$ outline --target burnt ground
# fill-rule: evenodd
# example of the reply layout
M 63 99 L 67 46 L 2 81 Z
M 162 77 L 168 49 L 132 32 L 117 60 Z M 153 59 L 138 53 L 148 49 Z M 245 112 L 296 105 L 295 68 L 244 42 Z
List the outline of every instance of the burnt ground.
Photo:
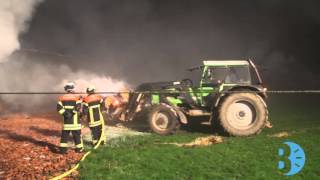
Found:
M 47 179 L 59 175 L 73 167 L 81 158 L 83 154 L 75 153 L 73 149 L 69 149 L 68 153 L 64 155 L 59 154 L 59 146 L 62 125 L 60 115 L 53 113 L 45 113 L 35 115 L 21 114 L 16 114 L 0 115 L 0 179 Z M 129 129 L 119 124 L 109 124 L 105 128 L 107 139 L 117 138 L 123 136 L 130 136 L 143 135 L 148 134 Z M 82 129 L 83 140 L 85 144 L 85 148 L 91 147 L 91 135 L 88 127 Z M 73 179 L 78 177 L 78 172 L 76 172 L 68 178 Z M 71 136 L 69 141 L 72 141 Z
M 75 153 L 71 148 L 66 155 L 62 155 L 58 153 L 58 147 L 60 139 L 61 121 L 59 116 L 55 115 L 42 115 L 32 116 L 21 114 L 11 114 L 11 115 L 0 116 L 0 179 L 46 179 L 58 175 L 67 170 L 79 161 L 82 156 L 82 154 Z

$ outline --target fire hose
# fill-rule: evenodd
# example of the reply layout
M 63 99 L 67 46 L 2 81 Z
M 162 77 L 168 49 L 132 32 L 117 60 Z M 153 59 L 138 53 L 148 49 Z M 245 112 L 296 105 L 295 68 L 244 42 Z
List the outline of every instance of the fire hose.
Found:
M 92 153 L 92 151 L 88 151 L 90 152 L 86 152 L 80 160 L 74 167 L 60 175 L 53 178 L 50 180 L 59 180 L 68 176 L 79 168 L 82 161 L 83 162 L 86 158 L 86 157 Z M 104 139 L 105 136 L 104 121 L 102 121 L 102 132 L 100 138 L 98 142 L 94 147 L 93 149 L 95 150 L 98 149 L 101 143 Z

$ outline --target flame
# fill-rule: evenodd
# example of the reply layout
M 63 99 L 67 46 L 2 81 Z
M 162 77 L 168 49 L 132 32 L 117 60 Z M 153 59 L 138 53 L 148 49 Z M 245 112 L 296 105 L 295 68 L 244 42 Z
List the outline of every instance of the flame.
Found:
M 116 101 L 115 99 L 112 104 L 115 108 L 116 107 L 120 105 L 120 101 L 116 99 Z

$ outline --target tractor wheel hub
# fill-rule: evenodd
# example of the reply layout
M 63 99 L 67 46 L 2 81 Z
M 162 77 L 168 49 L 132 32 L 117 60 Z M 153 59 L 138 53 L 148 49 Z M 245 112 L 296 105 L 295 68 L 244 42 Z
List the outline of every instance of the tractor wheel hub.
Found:
M 255 120 L 255 111 L 251 104 L 250 104 L 247 102 L 243 102 L 239 101 L 232 104 L 231 104 L 227 110 L 227 119 L 230 125 L 237 129 L 246 129 L 250 127 L 253 123 Z
M 167 115 L 164 114 L 160 112 L 155 116 L 154 123 L 154 125 L 160 129 L 167 129 L 169 125 L 169 117 L 168 119 Z

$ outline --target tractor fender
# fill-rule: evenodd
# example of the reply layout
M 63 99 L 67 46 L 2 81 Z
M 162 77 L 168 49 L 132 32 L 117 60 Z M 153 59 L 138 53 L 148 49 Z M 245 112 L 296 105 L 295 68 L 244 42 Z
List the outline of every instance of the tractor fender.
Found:
M 233 87 L 224 91 L 223 91 L 217 95 L 216 100 L 214 106 L 215 108 L 219 106 L 221 100 L 225 97 L 229 95 L 229 93 L 225 93 L 225 92 L 236 91 L 240 91 L 247 90 L 252 91 L 257 93 L 258 95 L 263 101 L 265 104 L 265 100 L 267 97 L 264 91 L 262 91 L 264 90 L 255 86 L 236 86 L 234 87 Z
M 243 86 L 237 86 L 233 87 L 227 91 L 240 91 L 247 90 L 256 92 L 258 95 L 264 99 L 266 99 L 267 98 L 266 89 L 261 86 L 254 86 L 247 85 Z
M 180 110 L 177 108 L 175 108 L 167 104 L 164 103 L 160 103 L 170 109 L 179 120 L 182 124 L 186 124 L 188 123 L 186 115 Z
M 186 115 L 180 110 L 177 109 L 176 111 L 179 119 L 182 124 L 187 124 L 188 122 Z

